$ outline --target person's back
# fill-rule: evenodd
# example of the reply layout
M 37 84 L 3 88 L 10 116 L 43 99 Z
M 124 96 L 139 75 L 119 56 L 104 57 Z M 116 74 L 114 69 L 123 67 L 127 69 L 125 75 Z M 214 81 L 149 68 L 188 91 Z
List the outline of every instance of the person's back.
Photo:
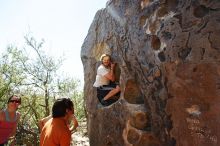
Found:
M 40 146 L 70 146 L 71 137 L 71 133 L 65 120 L 61 118 L 52 118 L 47 122 L 42 130 L 40 138 Z

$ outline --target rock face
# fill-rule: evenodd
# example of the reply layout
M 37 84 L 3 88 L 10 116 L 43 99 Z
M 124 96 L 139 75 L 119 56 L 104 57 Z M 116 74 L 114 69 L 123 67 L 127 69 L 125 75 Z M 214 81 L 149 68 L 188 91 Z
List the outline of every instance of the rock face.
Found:
M 85 84 L 84 89 L 86 109 L 88 116 L 88 130 L 91 146 L 220 146 L 220 81 L 220 0 L 109 0 L 106 5 L 106 8 L 98 11 L 90 28 L 81 50 L 81 58 L 83 63 L 84 69 Z M 122 90 L 119 101 L 109 106 L 101 108 L 97 106 L 96 90 L 93 86 L 97 68 L 100 63 L 98 58 L 104 53 L 109 53 L 117 64 L 117 76 Z

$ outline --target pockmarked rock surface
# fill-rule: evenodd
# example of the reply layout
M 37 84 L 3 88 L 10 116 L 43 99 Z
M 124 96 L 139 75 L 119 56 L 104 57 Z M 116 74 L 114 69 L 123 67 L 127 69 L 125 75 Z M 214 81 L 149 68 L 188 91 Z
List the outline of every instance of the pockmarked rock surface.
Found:
M 88 133 L 91 146 L 220 146 L 220 140 L 220 44 L 220 0 L 123 0 L 109 0 L 106 4 L 106 8 L 99 10 L 95 16 L 81 49 L 81 57 L 84 68 L 84 78 L 85 84 L 84 88 L 85 100 L 88 122 Z M 107 53 L 111 55 L 113 59 L 117 64 L 117 79 L 120 83 L 121 89 L 120 99 L 115 103 L 107 107 L 99 107 L 96 95 L 96 90 L 93 86 L 100 57 L 103 53 Z

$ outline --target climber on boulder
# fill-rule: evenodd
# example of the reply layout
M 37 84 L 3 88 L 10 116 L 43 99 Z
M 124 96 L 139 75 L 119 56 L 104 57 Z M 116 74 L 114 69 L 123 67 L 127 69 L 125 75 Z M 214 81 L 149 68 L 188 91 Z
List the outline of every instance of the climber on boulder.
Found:
M 120 97 L 118 96 L 120 93 L 120 89 L 119 85 L 115 82 L 115 71 L 116 63 L 112 63 L 110 55 L 106 54 L 104 54 L 100 57 L 100 61 L 103 63 L 98 67 L 97 71 L 96 80 L 93 86 L 97 88 L 97 96 L 101 104 L 107 106 L 111 104 L 116 101 Z

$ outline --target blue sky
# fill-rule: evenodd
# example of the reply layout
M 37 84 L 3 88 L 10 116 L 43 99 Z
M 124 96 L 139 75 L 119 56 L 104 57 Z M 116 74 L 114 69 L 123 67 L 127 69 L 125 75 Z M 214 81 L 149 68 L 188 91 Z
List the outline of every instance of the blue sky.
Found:
M 80 57 L 80 52 L 82 44 L 87 34 L 96 12 L 100 9 L 105 7 L 107 0 L 41 0 L 0 0 L 0 54 L 5 50 L 7 46 L 11 44 L 21 49 L 24 44 L 24 35 L 30 34 L 34 36 L 37 40 L 45 39 L 45 51 L 54 56 L 55 57 L 63 56 L 67 59 L 63 63 L 61 70 L 64 74 L 77 78 L 83 81 L 83 68 Z

